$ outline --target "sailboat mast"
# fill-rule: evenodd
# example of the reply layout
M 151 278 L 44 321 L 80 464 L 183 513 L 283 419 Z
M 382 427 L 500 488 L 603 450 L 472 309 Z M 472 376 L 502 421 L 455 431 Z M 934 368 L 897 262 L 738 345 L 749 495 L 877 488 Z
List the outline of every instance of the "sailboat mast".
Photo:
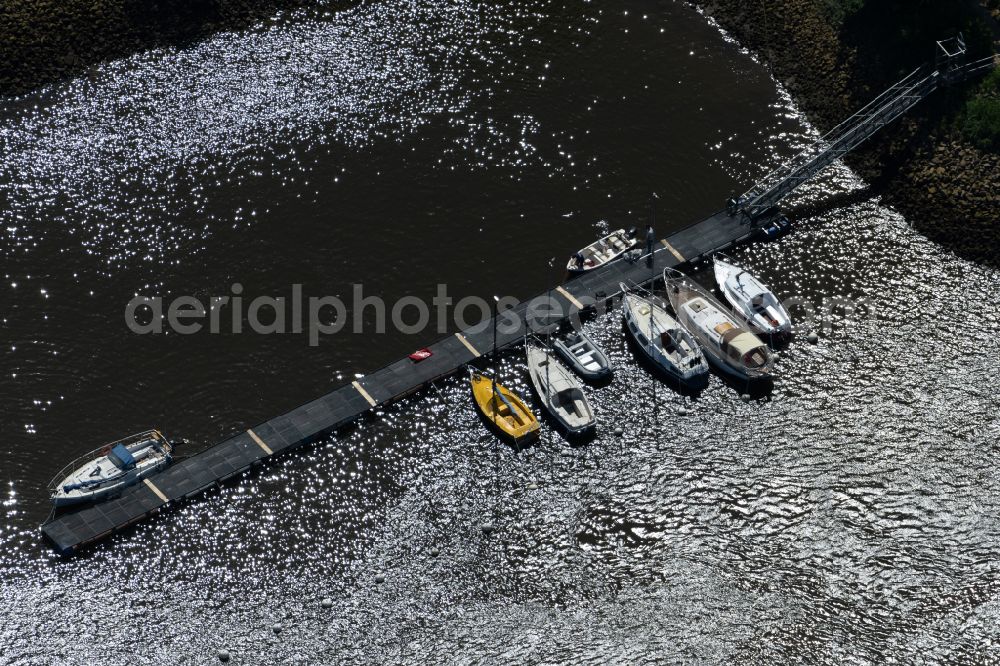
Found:
M 654 296 L 655 298 L 655 251 L 652 247 L 650 250 L 650 266 L 651 270 L 650 293 L 650 315 L 649 332 L 650 354 L 652 357 L 653 345 L 652 337 L 653 335 L 653 307 L 655 307 Z M 655 229 L 655 201 L 659 196 L 653 191 L 650 201 L 651 205 L 651 216 L 650 225 L 651 229 Z M 656 379 L 653 377 L 652 388 L 652 396 L 654 415 L 654 426 L 655 424 L 656 398 Z
M 548 343 L 545 350 L 546 370 L 545 388 L 546 392 L 546 399 L 549 405 L 550 409 L 554 407 L 550 377 L 550 373 L 551 357 L 550 359 L 551 332 L 549 332 Z
M 551 394 L 550 371 L 550 367 L 551 361 L 550 357 L 552 332 L 551 322 L 547 322 L 547 343 L 545 351 L 546 367 L 546 376 L 545 380 L 546 400 L 548 403 L 551 411 L 553 404 Z M 551 303 L 551 290 L 549 290 L 547 297 L 550 305 Z
M 651 270 L 650 291 L 649 289 L 650 297 L 649 337 L 650 353 L 652 356 L 653 346 L 652 336 L 654 332 L 653 327 L 654 318 L 653 313 L 653 308 L 655 305 L 655 251 L 651 246 L 650 251 L 650 266 Z M 650 225 L 651 229 L 655 229 L 655 204 L 656 194 L 653 192 L 650 200 L 651 206 L 651 214 Z M 655 397 L 655 384 L 654 386 L 654 399 Z
M 494 365 L 492 376 L 492 398 L 494 407 L 493 410 L 493 418 L 494 426 L 496 426 L 497 416 L 499 409 L 499 402 L 497 399 L 497 387 L 496 376 L 499 370 L 496 357 L 497 351 L 497 336 L 498 318 L 499 298 L 494 294 L 493 341 L 493 346 L 492 357 Z

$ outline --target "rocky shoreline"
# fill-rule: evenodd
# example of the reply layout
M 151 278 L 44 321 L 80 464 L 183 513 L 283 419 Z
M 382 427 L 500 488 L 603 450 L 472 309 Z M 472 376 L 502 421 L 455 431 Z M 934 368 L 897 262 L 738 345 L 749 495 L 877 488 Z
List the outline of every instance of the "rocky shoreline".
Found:
M 959 130 L 957 120 L 964 98 L 972 94 L 967 87 L 938 93 L 902 121 L 848 157 L 848 164 L 870 182 L 886 203 L 899 211 L 922 233 L 963 257 L 1000 267 L 1000 153 L 975 146 Z M 870 50 L 866 51 L 863 36 L 856 39 L 851 30 L 865 30 L 849 23 L 839 24 L 830 14 L 830 4 L 812 0 L 772 0 L 766 3 L 747 3 L 741 0 L 703 0 L 696 3 L 745 46 L 758 53 L 818 128 L 827 131 L 873 98 L 903 70 L 893 69 L 894 63 L 880 63 Z M 874 28 L 888 31 L 888 25 Z

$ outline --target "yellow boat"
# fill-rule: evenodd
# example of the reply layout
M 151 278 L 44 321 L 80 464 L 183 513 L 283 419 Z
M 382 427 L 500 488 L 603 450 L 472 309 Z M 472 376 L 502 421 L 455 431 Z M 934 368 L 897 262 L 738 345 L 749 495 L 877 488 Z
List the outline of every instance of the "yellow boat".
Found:
M 494 384 L 491 379 L 480 374 L 473 373 L 470 378 L 474 399 L 480 412 L 487 421 L 495 426 L 500 433 L 518 443 L 538 437 L 540 427 L 538 420 L 528 407 L 517 394 L 498 384 Z

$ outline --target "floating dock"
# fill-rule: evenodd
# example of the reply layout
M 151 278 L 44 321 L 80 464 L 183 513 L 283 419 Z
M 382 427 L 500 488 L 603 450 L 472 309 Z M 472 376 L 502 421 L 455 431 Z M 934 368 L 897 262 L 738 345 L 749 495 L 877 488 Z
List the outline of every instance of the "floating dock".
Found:
M 69 555 L 166 509 L 189 500 L 279 454 L 323 438 L 377 407 L 389 404 L 463 368 L 492 349 L 494 330 L 491 321 L 444 338 L 429 347 L 433 355 L 417 364 L 407 357 L 285 414 L 255 426 L 178 463 L 126 490 L 120 497 L 54 517 L 40 528 L 60 553 Z M 637 261 L 619 260 L 585 273 L 513 308 L 523 323 L 553 297 L 561 307 L 561 317 L 547 317 L 546 327 L 616 297 L 621 282 L 645 285 L 658 279 L 664 268 L 696 263 L 713 254 L 752 240 L 776 213 L 779 202 L 802 183 L 879 131 L 940 87 L 983 73 L 996 65 L 993 56 L 967 64 L 962 37 L 938 43 L 939 54 L 932 70 L 916 70 L 803 152 L 766 177 L 743 196 L 729 201 L 727 209 L 658 241 L 650 259 L 648 254 Z M 522 341 L 523 329 L 511 332 L 498 331 L 497 343 L 500 348 Z
M 191 499 L 273 457 L 328 436 L 373 409 L 393 402 L 457 372 L 493 349 L 493 321 L 444 337 L 429 347 L 433 355 L 417 363 L 406 357 L 284 414 L 250 428 L 181 461 L 125 490 L 120 497 L 56 516 L 41 526 L 41 531 L 60 554 L 69 555 L 144 520 L 161 511 Z M 721 212 L 655 243 L 651 262 L 648 254 L 635 261 L 619 260 L 588 272 L 512 308 L 525 322 L 531 309 L 554 298 L 561 310 L 560 317 L 548 317 L 545 323 L 551 325 L 568 319 L 593 306 L 607 301 L 618 294 L 620 282 L 646 285 L 659 278 L 665 267 L 677 267 L 748 241 L 755 231 L 746 218 Z M 504 332 L 503 326 L 498 333 L 498 347 L 502 348 L 521 341 L 525 331 Z

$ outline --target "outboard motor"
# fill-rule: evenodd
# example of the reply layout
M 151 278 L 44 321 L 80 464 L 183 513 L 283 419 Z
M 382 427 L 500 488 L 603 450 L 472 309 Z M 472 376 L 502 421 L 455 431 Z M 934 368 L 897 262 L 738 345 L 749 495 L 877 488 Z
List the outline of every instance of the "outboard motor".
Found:
M 761 240 L 768 241 L 772 241 L 784 236 L 791 232 L 792 228 L 790 220 L 784 215 L 778 215 L 767 220 L 762 226 L 758 227 L 756 232 Z
M 732 197 L 727 200 L 726 204 L 726 208 L 727 212 L 730 217 L 734 216 L 738 211 L 739 206 L 739 202 L 736 197 Z

